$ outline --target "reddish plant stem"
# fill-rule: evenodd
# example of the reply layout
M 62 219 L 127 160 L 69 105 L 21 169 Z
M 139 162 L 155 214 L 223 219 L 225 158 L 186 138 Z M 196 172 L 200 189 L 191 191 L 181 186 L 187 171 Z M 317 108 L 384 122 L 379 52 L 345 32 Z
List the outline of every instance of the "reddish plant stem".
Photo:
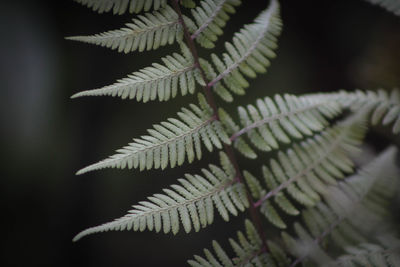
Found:
M 179 2 L 179 0 L 172 0 L 172 4 L 179 17 L 179 22 L 182 26 L 183 27 L 184 37 L 189 48 L 193 56 L 195 64 L 195 65 L 199 70 L 202 78 L 207 84 L 207 80 L 206 75 L 204 71 L 201 67 L 200 65 L 198 53 L 193 40 L 192 39 L 186 24 L 184 21 L 182 13 L 180 9 Z M 205 86 L 204 89 L 206 96 L 207 101 L 208 103 L 212 108 L 214 112 L 214 114 L 217 118 L 219 120 L 217 109 L 210 86 Z
M 184 33 L 184 37 L 189 48 L 193 56 L 196 67 L 198 68 L 202 77 L 204 81 L 207 85 L 203 88 L 206 95 L 207 102 L 211 107 L 217 120 L 219 120 L 217 105 L 216 105 L 212 91 L 213 84 L 210 83 L 207 78 L 205 72 L 200 65 L 197 50 L 193 40 L 184 21 L 182 13 L 179 4 L 179 0 L 171 0 L 174 9 L 177 13 L 179 17 L 179 21 L 183 28 Z M 255 207 L 254 202 L 247 185 L 244 181 L 233 149 L 231 145 L 224 144 L 224 150 L 233 165 L 235 169 L 236 175 L 238 182 L 244 185 L 246 189 L 246 193 L 249 203 L 250 207 L 249 209 L 251 218 L 262 240 L 263 248 L 264 251 L 269 251 L 268 247 L 266 243 L 266 237 L 262 225 L 259 212 L 257 208 Z

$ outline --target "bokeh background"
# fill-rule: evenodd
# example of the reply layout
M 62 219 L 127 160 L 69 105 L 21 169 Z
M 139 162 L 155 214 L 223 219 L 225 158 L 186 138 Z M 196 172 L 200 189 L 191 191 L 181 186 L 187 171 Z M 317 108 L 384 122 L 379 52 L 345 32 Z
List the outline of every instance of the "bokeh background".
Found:
M 63 40 L 67 36 L 96 33 L 121 27 L 130 20 L 131 15 L 115 16 L 108 14 L 99 15 L 71 0 L 2 1 L 0 11 L 0 74 L 1 87 L 0 108 L 1 184 L 0 201 L 2 226 L 0 266 L 180 266 L 195 253 L 200 254 L 203 247 L 209 247 L 212 239 L 225 240 L 238 229 L 242 229 L 241 220 L 233 217 L 233 223 L 228 225 L 216 216 L 216 222 L 205 230 L 189 235 L 180 233 L 176 236 L 152 233 L 114 232 L 90 236 L 75 244 L 70 241 L 80 230 L 123 216 L 131 205 L 164 188 L 186 172 L 195 172 L 216 158 L 208 153 L 201 162 L 165 171 L 144 172 L 124 170 L 106 170 L 79 176 L 74 175 L 76 170 L 105 157 L 130 141 L 132 137 L 142 135 L 151 125 L 174 115 L 180 107 L 196 100 L 195 96 L 179 97 L 167 103 L 152 102 L 147 104 L 107 97 L 70 99 L 73 93 L 110 84 L 132 72 L 153 62 L 159 62 L 160 57 L 176 50 L 176 46 L 165 47 L 157 51 L 123 54 L 104 48 Z M 279 42 L 278 57 L 272 61 L 268 74 L 253 80 L 246 96 L 237 98 L 237 103 L 250 103 L 257 97 L 279 93 L 296 93 L 362 88 L 361 89 L 392 88 L 400 85 L 400 18 L 360 0 L 312 1 L 297 1 L 281 0 L 284 29 Z M 217 44 L 216 53 L 222 51 L 224 40 L 229 40 L 242 24 L 251 22 L 268 1 L 246 1 L 231 19 L 223 37 Z M 385 129 L 380 129 L 368 138 L 376 148 L 385 144 Z M 238 158 L 243 167 L 255 168 L 244 159 Z M 235 106 L 219 102 L 232 112 Z M 202 51 L 201 55 L 208 58 L 208 51 Z

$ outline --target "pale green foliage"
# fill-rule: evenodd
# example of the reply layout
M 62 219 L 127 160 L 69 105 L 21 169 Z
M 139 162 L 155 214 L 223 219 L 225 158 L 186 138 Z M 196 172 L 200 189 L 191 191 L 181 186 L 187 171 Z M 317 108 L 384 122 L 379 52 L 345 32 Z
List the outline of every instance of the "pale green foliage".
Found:
M 393 90 L 389 93 L 383 90 L 371 91 L 359 91 L 359 90 L 354 93 L 351 93 L 343 91 L 339 93 L 335 94 L 328 94 L 326 97 L 337 100 L 344 108 L 348 108 L 354 111 L 356 111 L 363 108 L 367 108 L 371 110 L 371 121 L 374 126 L 380 122 L 384 125 L 388 125 L 393 124 L 392 128 L 392 132 L 396 134 L 400 133 L 400 95 L 398 90 Z
M 154 63 L 151 67 L 147 67 L 137 72 L 133 73 L 126 78 L 120 80 L 115 84 L 97 89 L 89 90 L 80 92 L 72 96 L 72 98 L 87 96 L 100 96 L 104 95 L 117 96 L 123 99 L 127 98 L 145 102 L 152 100 L 166 101 L 177 96 L 179 89 L 182 95 L 193 94 L 196 88 L 196 81 L 202 85 L 204 82 L 199 75 L 199 70 L 195 68 L 192 56 L 188 52 L 187 46 L 181 45 L 183 55 L 175 53 L 173 55 L 162 58 L 163 64 Z
M 276 158 L 269 159 L 269 166 L 261 166 L 266 188 L 262 187 L 261 183 L 249 172 L 244 172 L 244 176 L 254 199 L 258 201 L 256 205 L 260 205 L 260 212 L 274 225 L 279 228 L 287 228 L 277 209 L 288 215 L 297 215 L 300 213 L 292 202 L 293 201 L 308 207 L 313 206 L 321 201 L 321 195 L 326 193 L 326 184 L 336 184 L 336 180 L 344 178 L 345 174 L 353 172 L 353 163 L 347 154 L 357 152 L 357 147 L 361 142 L 364 136 L 366 128 L 358 118 L 351 118 L 356 122 L 346 121 L 298 144 L 295 144 L 285 152 L 279 151 Z
M 251 143 L 258 149 L 262 151 L 268 151 L 279 148 L 279 143 L 290 143 L 292 140 L 301 139 L 305 136 L 310 136 L 315 132 L 319 132 L 329 123 L 326 119 L 331 119 L 339 115 L 342 110 L 340 105 L 333 99 L 329 99 L 322 97 L 298 97 L 286 94 L 283 97 L 279 95 L 275 95 L 274 99 L 268 97 L 256 100 L 256 106 L 247 104 L 247 108 L 239 107 L 238 111 L 241 123 L 242 130 L 233 124 L 229 116 L 224 115 L 222 110 L 220 110 L 222 123 L 229 129 L 228 133 L 233 134 L 231 138 L 234 140 L 234 145 L 242 154 L 255 159 L 256 155 L 248 145 L 244 147 L 241 135 L 246 133 Z
M 232 266 L 282 266 L 286 263 L 288 266 L 289 260 L 285 253 L 281 248 L 271 241 L 268 242 L 269 247 L 271 248 L 271 252 L 269 253 L 262 251 L 262 241 L 257 231 L 254 226 L 249 220 L 245 220 L 245 224 L 246 234 L 244 234 L 240 231 L 237 232 L 237 241 L 231 238 L 228 240 L 231 246 L 236 255 L 233 259 L 229 257 L 227 252 L 221 247 L 217 241 L 213 241 L 212 244 L 215 255 L 208 249 L 204 249 L 205 257 L 195 255 L 193 260 L 188 261 L 189 265 L 196 267 L 200 267 L 223 266 L 227 267 Z
M 320 266 L 335 261 L 320 245 L 326 236 L 330 235 L 334 244 L 341 248 L 360 245 L 369 241 L 383 240 L 381 246 L 397 246 L 388 249 L 398 249 L 398 242 L 388 242 L 389 238 L 381 238 L 390 233 L 381 232 L 386 231 L 387 217 L 390 213 L 388 204 L 396 192 L 398 184 L 399 170 L 394 164 L 397 149 L 391 147 L 385 151 L 377 158 L 363 168 L 356 174 L 336 185 L 329 186 L 323 197 L 325 203 L 321 202 L 314 208 L 306 210 L 302 214 L 306 229 L 299 222 L 293 226 L 298 237 L 296 240 L 286 233 L 282 234 L 287 246 L 293 255 L 297 256 L 299 262 L 309 257 Z M 388 262 L 379 266 L 391 266 Z
M 398 16 L 400 16 L 400 1 L 398 0 L 365 0 L 373 4 L 378 5 L 391 12 Z
M 242 74 L 252 78 L 256 77 L 256 73 L 262 73 L 266 72 L 266 68 L 270 65 L 269 59 L 275 57 L 273 50 L 277 47 L 277 37 L 281 31 L 281 21 L 279 15 L 279 5 L 276 0 L 272 0 L 268 8 L 261 13 L 254 21 L 254 23 L 246 25 L 238 32 L 233 37 L 232 43 L 227 42 L 225 45 L 227 52 L 222 55 L 222 59 L 213 53 L 211 56 L 212 60 L 219 74 L 209 83 L 213 86 L 222 79 L 227 88 L 234 93 L 242 96 L 245 92 L 244 88 L 249 87 L 248 83 Z M 209 70 L 208 75 L 213 76 L 213 73 Z M 229 96 L 223 96 L 223 99 L 231 98 Z
M 100 13 L 112 11 L 115 14 L 122 14 L 128 11 L 131 13 L 138 13 L 142 11 L 148 11 L 152 8 L 156 10 L 166 5 L 167 0 L 73 0 L 84 5 L 90 8 L 94 11 L 96 11 Z
M 286 94 L 282 96 L 276 95 L 273 99 L 268 97 L 256 100 L 256 108 L 253 104 L 238 108 L 239 117 L 241 122 L 241 129 L 224 110 L 220 109 L 219 114 L 222 122 L 227 129 L 227 133 L 231 135 L 234 145 L 241 153 L 250 158 L 254 158 L 257 156 L 253 149 L 243 140 L 242 135 L 246 134 L 254 147 L 262 151 L 268 151 L 278 148 L 279 143 L 289 143 L 293 140 L 300 139 L 304 137 L 320 131 L 330 122 L 326 119 L 332 119 L 341 114 L 343 110 L 350 109 L 353 113 L 363 109 L 366 113 L 370 113 L 370 120 L 373 126 L 381 122 L 384 126 L 393 124 L 392 128 L 392 132 L 397 135 L 400 131 L 400 96 L 398 90 L 393 90 L 389 93 L 383 90 L 373 91 L 358 91 L 352 92 L 348 92 L 313 94 L 298 97 Z
M 228 102 L 232 102 L 233 100 L 233 96 L 223 84 L 224 83 L 219 82 L 212 86 L 213 91 L 225 101 Z M 211 64 L 206 60 L 200 58 L 199 61 L 202 68 L 205 72 L 207 80 L 211 80 L 216 79 L 217 75 L 214 69 Z
M 178 16 L 174 10 L 168 5 L 159 11 L 155 11 L 151 13 L 147 13 L 134 18 L 131 23 L 126 24 L 126 27 L 118 30 L 114 30 L 90 36 L 80 36 L 68 37 L 67 39 L 98 45 L 118 50 L 118 52 L 123 52 L 127 53 L 137 50 L 141 52 L 145 50 L 157 49 L 161 46 L 174 43 L 177 40 L 181 40 L 183 35 L 182 26 L 178 22 Z
M 232 118 L 226 111 L 221 108 L 220 108 L 218 112 L 219 116 L 220 119 L 226 129 L 227 133 L 233 136 L 233 134 L 234 134 L 240 131 L 240 128 Z M 234 140 L 234 147 L 244 155 L 249 158 L 253 159 L 257 157 L 257 155 L 251 147 L 241 138 L 231 138 L 231 140 Z
M 277 38 L 281 31 L 280 8 L 277 0 L 270 0 L 267 8 L 251 23 L 242 27 L 225 46 L 226 51 L 220 56 L 211 53 L 210 60 L 198 57 L 195 41 L 205 48 L 212 48 L 232 15 L 240 4 L 241 0 L 172 0 L 169 7 L 166 0 L 75 0 L 101 13 L 109 11 L 120 14 L 127 12 L 149 12 L 136 16 L 125 28 L 91 36 L 81 36 L 69 38 L 103 46 L 125 52 L 149 50 L 177 42 L 182 52 L 161 58 L 162 64 L 155 63 L 134 73 L 110 86 L 78 93 L 71 97 L 108 95 L 145 102 L 156 100 L 166 101 L 181 95 L 193 94 L 199 85 L 204 89 L 206 97 L 198 93 L 198 103 L 181 109 L 176 118 L 169 118 L 149 129 L 147 134 L 135 139 L 112 156 L 80 170 L 78 174 L 104 168 L 164 169 L 190 163 L 203 157 L 203 145 L 209 151 L 220 150 L 220 166 L 211 164 L 198 175 L 187 174 L 161 193 L 153 195 L 133 206 L 127 215 L 113 221 L 82 231 L 73 240 L 77 240 L 92 233 L 117 230 L 152 231 L 176 234 L 183 226 L 184 232 L 198 231 L 213 223 L 215 209 L 225 221 L 248 209 L 257 228 L 245 218 L 246 233 L 238 232 L 237 240 L 228 239 L 235 256 L 231 257 L 215 240 L 212 244 L 214 252 L 204 248 L 204 257 L 196 255 L 188 263 L 192 266 L 294 266 L 306 260 L 314 266 L 351 266 L 355 264 L 376 266 L 399 265 L 399 243 L 391 215 L 390 204 L 398 190 L 399 171 L 394 162 L 397 150 L 391 147 L 352 176 L 359 166 L 353 162 L 359 151 L 368 128 L 379 123 L 392 126 L 392 134 L 400 133 L 400 97 L 397 89 L 389 93 L 383 90 L 308 94 L 301 96 L 281 94 L 256 100 L 254 104 L 238 107 L 238 116 L 233 116 L 214 103 L 213 92 L 227 102 L 234 102 L 233 94 L 244 95 L 249 84 L 246 77 L 253 78 L 259 73 L 266 72 L 277 47 Z M 234 148 L 250 160 L 262 155 L 265 163 L 257 176 L 254 170 L 242 171 L 234 152 Z M 258 217 L 258 212 L 277 228 L 267 229 L 272 233 L 286 229 L 281 235 L 270 236 L 263 233 L 263 224 Z M 370 1 L 398 14 L 399 10 L 398 1 Z
M 149 135 L 142 136 L 138 138 L 133 139 L 133 142 L 121 149 L 117 150 L 118 153 L 104 160 L 84 168 L 76 173 L 81 174 L 91 171 L 106 168 L 138 168 L 141 170 L 154 168 L 155 169 L 159 168 L 164 169 L 169 165 L 173 167 L 181 165 L 185 162 L 185 157 L 191 163 L 195 158 L 200 159 L 202 156 L 201 143 L 203 143 L 209 151 L 213 151 L 213 147 L 222 148 L 222 143 L 230 144 L 230 141 L 220 123 L 212 115 L 211 109 L 206 102 L 203 95 L 199 94 L 199 106 L 190 103 L 190 109 L 184 108 L 177 114 L 179 119 L 170 118 L 167 122 L 162 122 L 153 126 L 153 129 L 148 130 Z
M 191 231 L 193 227 L 196 232 L 205 227 L 213 222 L 215 207 L 224 220 L 229 221 L 229 214 L 237 215 L 239 211 L 244 211 L 249 204 L 244 189 L 244 185 L 238 182 L 236 178 L 231 172 L 232 166 L 227 165 L 229 160 L 223 152 L 220 155 L 222 165 L 230 171 L 227 172 L 214 165 L 209 164 L 209 170 L 202 168 L 202 175 L 194 175 L 186 174 L 184 179 L 178 179 L 180 184 L 171 186 L 172 189 L 164 189 L 164 194 L 156 194 L 141 202 L 133 207 L 126 216 L 105 224 L 85 230 L 78 234 L 74 239 L 75 241 L 89 234 L 113 230 L 126 230 L 143 231 L 146 229 L 158 232 L 162 229 L 165 234 L 171 232 L 175 234 L 178 232 L 181 223 L 186 233 Z
M 235 8 L 241 4 L 241 0 L 205 0 L 201 1 L 199 6 L 192 10 L 192 16 L 194 17 L 195 23 L 188 23 L 188 27 L 192 34 L 191 38 L 196 40 L 200 45 L 206 48 L 212 48 L 215 46 L 214 44 L 217 40 L 219 36 L 223 34 L 223 28 L 226 24 L 230 17 L 230 14 L 235 13 Z
M 269 64 L 268 58 L 276 56 L 272 50 L 276 48 L 276 36 L 280 35 L 281 25 L 279 15 L 279 5 L 277 1 L 273 0 L 268 8 L 259 15 L 252 24 L 247 25 L 234 36 L 232 43 L 225 44 L 228 53 L 223 55 L 223 60 L 214 54 L 210 55 L 218 73 L 218 75 L 207 60 L 200 59 L 201 66 L 205 71 L 207 78 L 211 80 L 209 84 L 218 95 L 228 102 L 233 100 L 232 95 L 225 87 L 237 94 L 245 94 L 244 88 L 248 87 L 248 83 L 241 73 L 254 78 L 257 72 L 264 72 Z M 162 100 L 168 100 L 176 96 L 178 88 L 178 79 L 182 95 L 195 92 L 195 77 L 202 86 L 205 81 L 200 77 L 199 70 L 195 65 L 191 53 L 186 53 L 188 49 L 181 45 L 184 56 L 175 53 L 171 56 L 162 59 L 164 65 L 156 64 L 136 72 L 112 85 L 97 89 L 80 92 L 72 97 L 108 95 L 140 100 L 144 102 L 157 99 Z M 167 6 L 160 10 L 140 16 L 125 28 L 120 30 L 106 32 L 98 35 L 70 37 L 69 39 L 92 43 L 127 52 L 137 50 L 154 49 L 167 44 L 182 39 L 182 27 L 174 10 Z M 203 44 L 206 37 L 214 42 L 222 31 L 221 27 L 225 24 L 229 17 L 226 13 L 234 13 L 234 7 L 241 3 L 236 0 L 214 2 L 208 1 L 201 2 L 202 7 L 193 10 L 193 14 L 198 25 L 197 27 L 190 18 L 183 16 L 185 22 L 193 32 L 192 38 L 199 39 Z M 225 86 L 221 84 L 221 78 L 224 82 Z

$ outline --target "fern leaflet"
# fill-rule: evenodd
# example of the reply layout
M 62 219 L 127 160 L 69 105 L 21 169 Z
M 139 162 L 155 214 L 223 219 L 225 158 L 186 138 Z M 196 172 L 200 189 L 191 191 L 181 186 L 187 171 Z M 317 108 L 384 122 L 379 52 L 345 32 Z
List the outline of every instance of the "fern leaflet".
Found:
M 226 24 L 229 18 L 229 14 L 235 13 L 235 7 L 241 4 L 241 0 L 205 0 L 200 2 L 200 6 L 199 6 L 192 10 L 192 15 L 194 18 L 196 23 L 189 21 L 188 25 L 189 29 L 192 33 L 191 38 L 193 40 L 195 39 L 200 45 L 206 48 L 212 48 L 215 46 L 214 43 L 218 38 L 218 36 L 224 34 L 222 29 Z
M 162 122 L 153 126 L 153 129 L 148 130 L 149 134 L 136 139 L 127 146 L 121 149 L 117 150 L 118 153 L 104 160 L 84 168 L 76 173 L 81 174 L 91 171 L 106 168 L 138 168 L 141 170 L 154 168 L 155 169 L 161 168 L 162 169 L 166 168 L 169 162 L 170 167 L 181 166 L 185 161 L 185 157 L 191 163 L 196 156 L 199 160 L 202 156 L 201 143 L 203 143 L 209 151 L 213 151 L 213 147 L 222 148 L 222 142 L 229 144 L 230 142 L 219 121 L 215 120 L 215 118 L 203 95 L 199 94 L 199 103 L 201 108 L 193 104 L 189 105 L 191 109 L 183 108 L 178 114 L 179 119 L 170 118 L 167 122 Z
M 342 110 L 341 106 L 333 100 L 322 98 L 298 97 L 286 94 L 282 97 L 279 95 L 275 95 L 274 100 L 268 97 L 257 100 L 256 107 L 249 104 L 246 108 L 242 107 L 238 108 L 242 129 L 238 130 L 239 127 L 235 125 L 232 119 L 221 110 L 220 111 L 221 120 L 228 130 L 236 148 L 243 154 L 252 158 L 256 156 L 255 152 L 248 152 L 252 150 L 249 146 L 239 146 L 238 142 L 245 142 L 237 140 L 246 133 L 250 141 L 256 148 L 262 151 L 268 151 L 279 148 L 278 142 L 290 143 L 292 139 L 300 139 L 304 136 L 309 136 L 316 132 L 321 131 L 329 122 L 325 119 L 331 119 L 339 115 Z
M 143 231 L 146 229 L 158 232 L 162 229 L 165 234 L 171 232 L 175 234 L 179 231 L 181 221 L 186 232 L 190 232 L 193 225 L 194 231 L 199 231 L 201 227 L 205 227 L 213 222 L 214 214 L 214 208 L 216 208 L 225 221 L 229 221 L 229 214 L 238 215 L 238 210 L 243 211 L 248 207 L 248 203 L 244 187 L 235 177 L 230 171 L 226 171 L 214 165 L 209 164 L 209 170 L 202 169 L 203 175 L 194 175 L 186 174 L 184 179 L 178 179 L 180 184 L 171 186 L 172 189 L 164 189 L 164 194 L 155 194 L 146 201 L 139 202 L 129 214 L 112 222 L 85 230 L 78 234 L 73 240 L 76 241 L 85 236 L 90 234 L 112 230 L 126 230 Z M 221 152 L 220 155 L 221 161 L 225 167 L 228 161 L 227 156 Z M 229 169 L 234 168 L 230 165 Z
M 183 56 L 179 54 L 175 53 L 173 55 L 162 58 L 164 65 L 154 63 L 151 67 L 147 67 L 137 72 L 133 73 L 126 78 L 119 80 L 117 83 L 97 89 L 83 91 L 73 95 L 72 98 L 87 96 L 101 96 L 105 95 L 121 97 L 123 100 L 127 98 L 145 102 L 152 100 L 166 101 L 177 96 L 179 87 L 182 95 L 186 95 L 188 93 L 193 94 L 196 88 L 196 81 L 201 84 L 205 82 L 200 78 L 199 70 L 195 67 L 193 59 L 187 51 L 187 47 L 182 45 Z
M 143 15 L 139 15 L 138 18 L 134 18 L 131 23 L 126 24 L 126 27 L 118 30 L 114 30 L 90 36 L 80 36 L 68 37 L 66 39 L 98 45 L 127 53 L 137 50 L 140 52 L 147 50 L 156 49 L 167 44 L 172 44 L 176 40 L 180 41 L 182 39 L 183 33 L 181 25 L 178 20 L 178 16 L 172 8 L 168 5 L 159 11 L 155 11 L 151 13 L 147 13 Z
M 281 27 L 281 22 L 279 16 L 279 5 L 276 0 L 272 0 L 268 8 L 264 11 L 256 18 L 254 23 L 247 25 L 236 34 L 233 39 L 233 43 L 226 43 L 225 47 L 228 53 L 223 54 L 223 60 L 214 54 L 210 55 L 214 64 L 219 73 L 207 86 L 214 87 L 221 79 L 234 94 L 245 94 L 244 88 L 248 88 L 248 83 L 241 73 L 243 73 L 247 76 L 254 78 L 257 72 L 266 72 L 266 68 L 270 63 L 269 58 L 276 57 L 273 51 L 276 47 L 276 36 L 280 35 Z M 212 75 L 211 71 L 208 75 Z

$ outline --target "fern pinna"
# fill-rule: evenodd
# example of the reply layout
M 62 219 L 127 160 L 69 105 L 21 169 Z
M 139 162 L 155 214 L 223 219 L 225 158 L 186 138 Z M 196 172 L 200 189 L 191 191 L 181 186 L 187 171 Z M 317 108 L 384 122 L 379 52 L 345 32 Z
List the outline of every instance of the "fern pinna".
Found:
M 168 118 L 147 130 L 147 134 L 137 138 L 111 156 L 78 171 L 77 174 L 107 168 L 133 168 L 141 170 L 172 168 L 201 159 L 205 153 L 219 151 L 219 163 L 211 164 L 194 174 L 184 174 L 177 182 L 133 206 L 128 214 L 111 222 L 87 229 L 75 236 L 74 241 L 93 233 L 115 230 L 152 231 L 176 234 L 182 227 L 185 232 L 198 231 L 212 224 L 216 213 L 226 221 L 247 210 L 251 211 L 244 223 L 245 233 L 239 231 L 236 239 L 229 239 L 234 255 L 229 254 L 216 240 L 212 242 L 212 250 L 204 249 L 201 256 L 196 255 L 187 262 L 192 266 L 293 266 L 300 264 L 320 266 L 352 265 L 400 266 L 399 252 L 400 244 L 390 204 L 398 190 L 399 171 L 395 163 L 397 149 L 393 147 L 387 149 L 370 162 L 361 163 L 357 160 L 367 131 L 374 124 L 391 125 L 393 134 L 400 133 L 400 99 L 398 90 L 363 91 L 319 93 L 297 96 L 286 94 L 265 97 L 245 106 L 237 106 L 237 114 L 231 114 L 222 107 L 250 89 L 249 79 L 266 72 L 274 56 L 282 26 L 279 1 L 270 0 L 268 6 L 249 24 L 243 26 L 224 47 L 226 51 L 222 54 L 210 53 L 208 58 L 199 58 L 198 48 L 212 49 L 232 15 L 241 4 L 241 0 L 170 0 L 75 0 L 101 13 L 111 11 L 115 14 L 139 13 L 123 28 L 89 36 L 76 36 L 69 39 L 107 47 L 124 53 L 156 49 L 177 42 L 180 51 L 164 57 L 158 62 L 139 70 L 109 86 L 77 93 L 73 97 L 108 95 L 142 102 L 171 100 L 179 95 L 197 94 L 197 102 L 182 107 L 175 118 Z M 260 170 L 243 170 L 236 159 L 238 154 L 252 160 L 259 158 Z M 399 15 L 399 1 L 368 1 L 381 6 Z M 270 236 L 266 232 L 279 234 Z

